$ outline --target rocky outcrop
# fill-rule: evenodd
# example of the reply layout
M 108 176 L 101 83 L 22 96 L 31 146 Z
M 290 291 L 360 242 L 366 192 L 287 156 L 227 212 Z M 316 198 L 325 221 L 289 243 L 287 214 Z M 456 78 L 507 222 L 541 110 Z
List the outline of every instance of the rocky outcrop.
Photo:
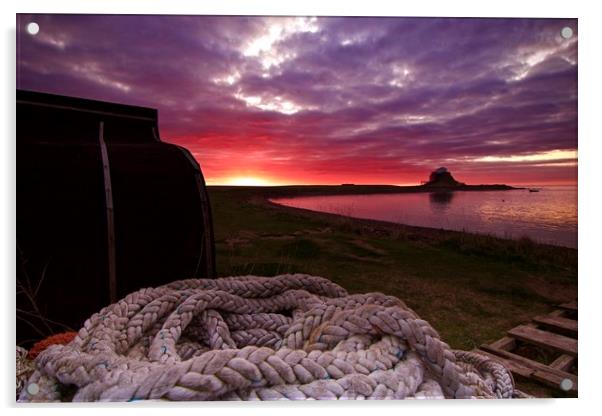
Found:
M 465 186 L 465 184 L 457 181 L 454 178 L 447 168 L 441 167 L 434 171 L 430 174 L 429 181 L 424 184 L 424 186 L 433 187 L 445 187 L 443 188 L 458 187 Z

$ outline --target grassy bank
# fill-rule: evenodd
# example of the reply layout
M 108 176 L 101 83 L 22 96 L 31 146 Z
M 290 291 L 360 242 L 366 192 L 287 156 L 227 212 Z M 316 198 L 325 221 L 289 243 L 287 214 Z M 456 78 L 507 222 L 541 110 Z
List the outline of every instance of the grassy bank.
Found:
M 399 225 L 312 212 L 270 204 L 268 197 L 316 194 L 349 193 L 341 187 L 296 187 L 258 188 L 246 187 L 208 187 L 214 218 L 218 276 L 247 274 L 268 275 L 299 272 L 327 277 L 352 293 L 377 291 L 399 297 L 438 330 L 443 339 L 453 347 L 468 350 L 501 337 L 507 330 L 540 314 L 551 311 L 556 304 L 575 299 L 577 294 L 577 250 L 538 244 L 527 239 L 507 240 L 487 236 Z M 541 395 L 550 393 L 532 386 L 523 387 Z

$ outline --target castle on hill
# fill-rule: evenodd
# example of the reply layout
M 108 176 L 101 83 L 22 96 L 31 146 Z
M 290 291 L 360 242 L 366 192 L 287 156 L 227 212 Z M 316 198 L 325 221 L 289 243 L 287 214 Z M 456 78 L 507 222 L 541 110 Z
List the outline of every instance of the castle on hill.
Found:
M 440 167 L 431 173 L 428 181 L 423 186 L 436 187 L 446 187 L 444 188 L 465 186 L 465 184 L 457 181 L 454 179 L 451 173 L 448 169 L 444 167 Z

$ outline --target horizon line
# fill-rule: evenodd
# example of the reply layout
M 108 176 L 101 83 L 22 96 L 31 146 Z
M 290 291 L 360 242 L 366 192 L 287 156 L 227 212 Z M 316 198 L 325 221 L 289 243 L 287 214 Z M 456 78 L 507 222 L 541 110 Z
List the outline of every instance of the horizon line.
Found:
M 264 188 L 290 186 L 385 186 L 408 187 L 421 186 L 425 184 L 399 184 L 377 183 L 365 184 L 343 183 L 320 184 L 314 183 L 300 183 L 260 185 L 241 184 L 221 183 L 205 183 L 206 186 L 243 187 L 259 187 Z M 572 183 L 530 183 L 512 184 L 494 183 L 472 184 L 464 184 L 467 186 L 483 186 L 502 185 L 520 187 L 551 186 L 578 186 L 578 182 Z

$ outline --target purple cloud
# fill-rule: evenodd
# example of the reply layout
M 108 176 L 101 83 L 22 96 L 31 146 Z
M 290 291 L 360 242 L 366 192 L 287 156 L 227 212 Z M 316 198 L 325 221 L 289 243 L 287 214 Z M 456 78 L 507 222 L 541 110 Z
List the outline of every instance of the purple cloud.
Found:
M 206 16 L 18 15 L 18 46 L 17 81 L 20 88 L 149 106 L 159 108 L 162 136 L 188 147 L 197 156 L 210 182 L 217 183 L 241 170 L 241 164 L 278 182 L 342 181 L 354 172 L 359 182 L 377 180 L 390 183 L 416 183 L 436 165 L 445 164 L 475 176 L 469 182 L 501 182 L 508 163 L 532 183 L 553 180 L 567 183 L 576 179 L 576 159 L 553 159 L 554 150 L 574 151 L 577 146 L 577 20 L 569 19 L 324 18 Z M 40 23 L 40 33 L 33 37 L 24 30 L 29 21 Z M 562 39 L 560 30 L 569 25 L 575 34 L 572 39 Z M 495 157 L 506 162 L 482 162 L 485 157 Z M 535 154 L 543 155 L 537 162 L 528 158 Z M 305 162 L 303 171 L 294 166 Z

